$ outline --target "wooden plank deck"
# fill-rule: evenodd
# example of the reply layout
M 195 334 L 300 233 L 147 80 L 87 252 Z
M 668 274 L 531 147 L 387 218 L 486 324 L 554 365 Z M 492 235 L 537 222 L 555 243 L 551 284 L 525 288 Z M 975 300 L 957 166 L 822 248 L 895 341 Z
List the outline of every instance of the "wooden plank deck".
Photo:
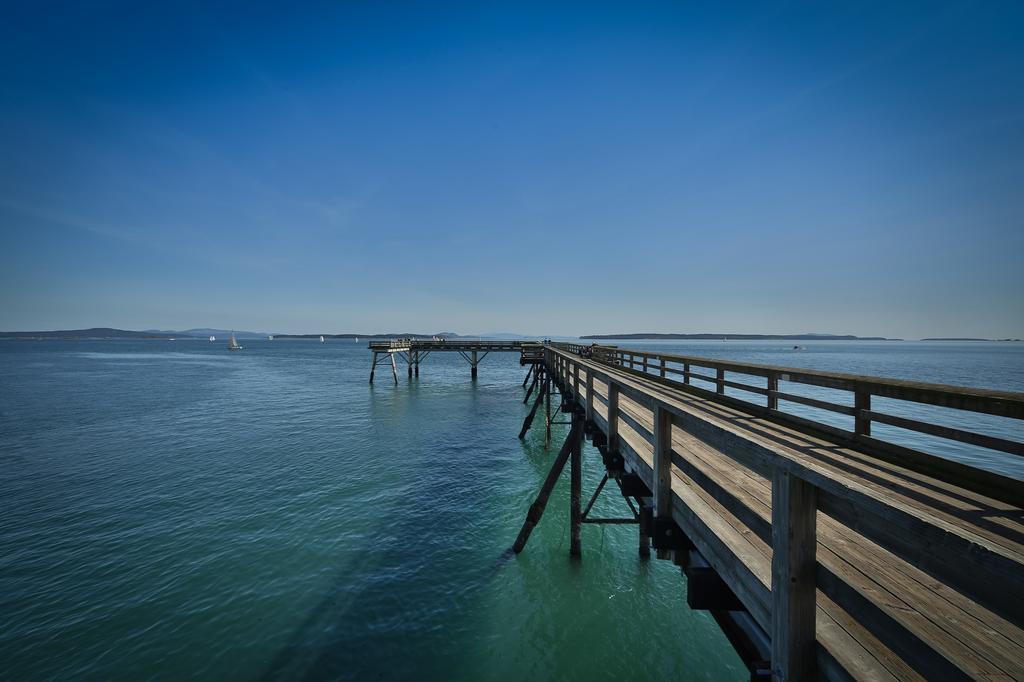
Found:
M 960 485 L 955 475 L 933 475 L 913 457 L 904 466 L 897 458 L 868 453 L 847 439 L 827 437 L 827 430 L 802 429 L 797 421 L 780 421 L 713 396 L 700 395 L 662 380 L 665 364 L 655 376 L 548 346 L 550 371 L 581 401 L 590 403 L 594 423 L 607 434 L 609 430 L 608 386 L 616 387 L 618 409 L 612 415 L 626 465 L 656 491 L 656 410 L 670 413 L 671 515 L 766 632 L 773 632 L 772 476 L 781 470 L 811 484 L 817 492 L 815 572 L 815 631 L 818 671 L 827 678 L 884 679 L 1024 679 L 1024 503 L 1013 484 L 980 476 L 980 484 Z M 1012 412 L 1019 397 L 1008 393 L 1006 409 Z M 586 395 L 586 385 L 593 385 L 593 397 Z

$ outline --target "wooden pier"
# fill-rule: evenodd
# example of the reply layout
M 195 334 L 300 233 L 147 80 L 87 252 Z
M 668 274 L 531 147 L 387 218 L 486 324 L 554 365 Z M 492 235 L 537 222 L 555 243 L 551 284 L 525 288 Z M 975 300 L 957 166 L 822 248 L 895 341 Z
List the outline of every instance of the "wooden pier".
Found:
M 458 339 L 394 339 L 389 341 L 371 342 L 368 347 L 374 353 L 369 382 L 373 384 L 376 367 L 383 363 L 389 363 L 392 369 L 394 382 L 398 384 L 398 374 L 396 358 L 406 364 L 409 377 L 419 376 L 420 364 L 433 352 L 457 352 L 470 364 L 472 379 L 477 379 L 479 363 L 491 352 L 520 352 L 524 342 L 518 341 L 477 341 Z
M 569 433 L 512 549 L 523 551 L 566 464 L 570 469 L 570 555 L 583 556 L 581 527 L 588 523 L 637 525 L 640 555 L 675 561 L 687 578 L 689 607 L 709 611 L 750 669 L 752 679 L 798 680 L 813 679 L 1024 679 L 1024 482 L 905 446 L 892 427 L 1020 457 L 1024 444 L 1004 436 L 1022 434 L 1024 394 L 983 390 L 706 359 L 603 346 L 518 344 L 535 399 L 520 436 L 527 432 L 543 405 L 550 438 L 552 397 L 558 401 L 556 413 L 571 415 Z M 959 417 L 972 413 L 994 415 L 1012 426 L 999 435 L 891 414 L 906 404 L 938 406 Z M 582 439 L 592 439 L 607 473 L 584 508 L 582 485 Z M 632 510 L 631 518 L 595 520 L 589 513 L 608 482 L 614 482 Z M 827 411 L 849 421 L 846 428 L 790 413 L 792 404 Z M 819 387 L 846 398 L 808 397 L 799 385 Z M 670 642 L 672 633 L 651 633 Z

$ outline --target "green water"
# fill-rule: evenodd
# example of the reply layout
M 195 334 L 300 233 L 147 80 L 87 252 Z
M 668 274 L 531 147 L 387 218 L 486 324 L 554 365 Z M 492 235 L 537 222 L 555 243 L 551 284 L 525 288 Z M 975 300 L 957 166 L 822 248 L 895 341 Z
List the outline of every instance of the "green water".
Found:
M 523 555 L 502 561 L 554 456 L 564 425 L 549 448 L 537 428 L 522 442 L 516 437 L 525 414 L 521 368 L 512 354 L 492 354 L 481 364 L 479 381 L 470 382 L 468 365 L 454 353 L 429 356 L 419 379 L 393 386 L 389 373 L 367 386 L 370 357 L 365 346 L 342 342 L 252 341 L 241 354 L 201 341 L 121 341 L 113 342 L 0 342 L 0 679 L 326 679 L 585 680 L 619 678 L 743 679 L 746 672 L 709 615 L 685 608 L 685 581 L 669 562 L 639 560 L 635 526 L 583 527 L 583 561 L 569 560 L 567 479 L 562 481 Z M 783 346 L 737 344 L 703 349 L 739 359 L 891 374 L 908 367 L 932 380 L 981 377 L 980 385 L 1017 390 L 1024 384 L 1024 355 L 1014 349 L 918 350 L 901 358 L 889 347 L 825 345 L 796 358 L 781 355 Z M 602 474 L 597 452 L 586 447 L 584 494 L 591 492 Z M 621 498 L 609 493 L 594 508 L 601 517 L 625 513 Z

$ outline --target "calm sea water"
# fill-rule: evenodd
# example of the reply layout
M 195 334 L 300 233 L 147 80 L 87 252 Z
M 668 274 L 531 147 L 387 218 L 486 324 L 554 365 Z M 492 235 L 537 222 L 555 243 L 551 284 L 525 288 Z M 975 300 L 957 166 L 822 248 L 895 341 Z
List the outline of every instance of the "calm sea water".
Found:
M 485 359 L 474 384 L 465 361 L 453 354 L 434 354 L 424 362 L 420 379 L 393 386 L 389 371 L 367 386 L 370 356 L 363 343 L 249 340 L 240 354 L 200 341 L 0 342 L 0 679 L 226 679 L 583 679 L 644 676 L 742 680 L 743 668 L 709 616 L 685 608 L 685 582 L 669 562 L 638 560 L 635 527 L 583 527 L 584 560 L 568 559 L 568 485 L 562 481 L 525 553 L 505 562 L 499 558 L 512 541 L 559 443 L 546 446 L 539 428 L 522 443 L 516 437 L 524 415 L 522 371 L 512 354 L 494 354 Z M 820 343 L 794 354 L 789 344 L 708 342 L 688 344 L 640 344 L 689 354 L 1024 391 L 1024 346 L 1017 344 Z M 956 451 L 948 453 L 1019 477 L 1024 471 L 1012 457 Z M 585 493 L 602 474 L 595 450 L 585 451 Z M 596 507 L 601 516 L 623 513 L 622 499 L 608 494 Z M 998 426 L 1019 439 L 1018 426 Z

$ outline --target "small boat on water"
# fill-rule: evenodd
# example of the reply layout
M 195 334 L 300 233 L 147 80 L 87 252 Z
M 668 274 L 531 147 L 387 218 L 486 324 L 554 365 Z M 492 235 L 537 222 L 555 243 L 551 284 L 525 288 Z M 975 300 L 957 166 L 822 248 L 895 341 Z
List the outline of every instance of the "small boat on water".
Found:
M 274 340 L 274 336 L 272 335 L 268 335 L 268 341 L 272 341 Z
M 228 343 L 228 349 L 233 351 L 236 350 L 241 350 L 244 348 L 237 341 L 235 337 L 234 333 L 232 333 Z
M 321 335 L 319 338 L 320 343 L 325 343 L 325 339 L 324 336 Z
M 215 342 L 216 340 L 215 336 L 211 335 L 209 338 L 210 343 L 211 342 Z

